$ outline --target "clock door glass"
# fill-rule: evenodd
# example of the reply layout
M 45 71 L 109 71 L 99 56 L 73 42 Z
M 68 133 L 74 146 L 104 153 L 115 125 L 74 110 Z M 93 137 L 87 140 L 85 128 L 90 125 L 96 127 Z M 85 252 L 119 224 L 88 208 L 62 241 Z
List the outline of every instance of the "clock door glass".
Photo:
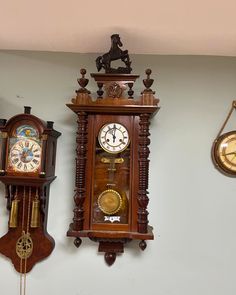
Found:
M 99 223 L 112 224 L 116 223 L 119 224 L 128 224 L 129 215 L 130 176 L 130 143 L 128 130 L 123 124 L 112 122 L 101 127 L 98 134 L 96 143 L 95 158 L 94 181 L 93 195 L 92 212 L 92 222 L 95 224 Z
M 41 143 L 38 133 L 36 129 L 29 125 L 22 125 L 17 128 L 13 134 L 9 141 L 8 162 L 8 171 L 20 172 L 27 173 L 33 173 L 38 171 L 40 167 L 41 159 Z
M 231 133 L 223 138 L 218 147 L 218 156 L 219 160 L 223 166 L 231 171 L 236 172 L 236 133 Z

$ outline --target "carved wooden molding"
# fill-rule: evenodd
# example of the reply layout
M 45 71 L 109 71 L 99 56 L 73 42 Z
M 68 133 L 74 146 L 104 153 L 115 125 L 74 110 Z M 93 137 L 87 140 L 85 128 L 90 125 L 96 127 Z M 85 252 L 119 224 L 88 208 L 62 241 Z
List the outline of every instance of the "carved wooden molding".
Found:
M 139 165 L 139 187 L 137 201 L 138 199 L 138 232 L 144 233 L 148 233 L 148 213 L 147 208 L 149 200 L 148 196 L 148 190 L 147 192 L 148 187 L 149 167 L 149 159 L 148 159 L 150 151 L 148 147 L 150 143 L 149 135 L 150 137 L 149 129 L 150 121 L 149 123 L 150 115 L 148 114 L 141 114 L 139 123 L 140 127 L 139 138 L 139 161 L 138 159 Z
M 87 128 L 88 120 L 86 112 L 79 112 L 78 115 L 78 121 L 77 119 L 78 126 L 76 142 L 77 143 L 76 154 L 77 155 L 76 162 L 76 186 L 74 199 L 75 205 L 74 211 L 73 226 L 73 230 L 82 230 L 83 228 L 84 214 L 84 210 L 83 205 L 85 197 L 85 172 L 86 164 L 87 142 Z

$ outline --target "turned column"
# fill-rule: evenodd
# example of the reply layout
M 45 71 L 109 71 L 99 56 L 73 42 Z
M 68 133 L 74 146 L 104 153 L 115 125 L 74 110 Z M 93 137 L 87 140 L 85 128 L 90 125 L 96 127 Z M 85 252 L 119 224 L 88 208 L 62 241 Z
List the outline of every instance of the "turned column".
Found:
M 150 121 L 149 123 L 150 115 L 148 114 L 141 114 L 139 123 L 140 127 L 139 136 L 139 145 L 138 149 L 139 157 L 139 183 L 138 198 L 137 196 L 138 202 L 138 232 L 143 233 L 148 233 L 148 213 L 147 208 L 149 200 L 148 195 L 148 190 L 147 192 L 148 187 L 149 167 L 149 159 L 148 159 L 150 151 L 148 147 L 150 143 L 149 135 L 150 137 L 149 129 Z
M 77 113 L 78 117 L 77 121 L 78 125 L 76 144 L 77 142 L 76 154 L 76 181 L 75 185 L 76 185 L 75 193 L 74 197 L 75 207 L 73 211 L 74 212 L 73 225 L 73 229 L 77 231 L 83 230 L 84 216 L 84 210 L 83 206 L 85 198 L 85 171 L 86 165 L 87 143 L 87 131 L 88 117 L 85 112 L 81 112 Z

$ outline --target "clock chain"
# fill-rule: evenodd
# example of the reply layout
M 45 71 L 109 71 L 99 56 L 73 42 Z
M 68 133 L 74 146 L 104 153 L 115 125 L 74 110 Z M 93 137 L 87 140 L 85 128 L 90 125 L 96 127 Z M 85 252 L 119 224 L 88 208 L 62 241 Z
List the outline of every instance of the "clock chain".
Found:
M 229 120 L 231 115 L 232 115 L 234 109 L 236 109 L 236 101 L 234 101 L 233 100 L 232 105 L 227 117 L 222 126 L 216 137 L 217 138 L 220 136 L 225 127 Z
M 20 237 L 22 243 L 26 248 L 22 249 L 22 254 L 20 258 L 20 295 L 25 295 L 26 293 L 26 279 L 27 261 L 29 254 L 30 253 L 24 252 L 24 249 L 26 252 L 27 247 L 30 247 L 30 250 L 32 250 L 32 240 L 30 237 L 29 227 L 30 225 L 30 215 L 31 195 L 31 187 L 29 187 L 28 194 L 28 204 L 26 204 L 26 188 L 24 185 L 23 198 L 23 204 L 22 223 L 22 234 L 21 239 Z M 26 232 L 24 229 L 25 213 L 26 207 L 27 205 L 27 215 L 26 228 Z

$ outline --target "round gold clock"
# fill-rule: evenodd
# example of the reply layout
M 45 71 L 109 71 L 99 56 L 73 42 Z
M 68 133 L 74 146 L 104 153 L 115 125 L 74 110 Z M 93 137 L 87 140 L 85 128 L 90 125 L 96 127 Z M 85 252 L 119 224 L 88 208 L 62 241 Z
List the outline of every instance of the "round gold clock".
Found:
M 130 141 L 129 136 L 128 129 L 127 131 L 126 127 L 119 123 L 117 123 L 111 122 L 113 123 L 108 123 L 103 126 L 100 130 L 99 132 L 98 139 L 100 145 L 105 151 L 109 153 L 116 154 L 121 152 L 125 150 L 128 146 Z
M 212 148 L 212 158 L 215 165 L 217 169 L 218 169 L 225 174 L 232 176 L 236 176 L 236 131 L 231 131 L 226 133 L 225 133 L 218 137 L 214 142 Z

